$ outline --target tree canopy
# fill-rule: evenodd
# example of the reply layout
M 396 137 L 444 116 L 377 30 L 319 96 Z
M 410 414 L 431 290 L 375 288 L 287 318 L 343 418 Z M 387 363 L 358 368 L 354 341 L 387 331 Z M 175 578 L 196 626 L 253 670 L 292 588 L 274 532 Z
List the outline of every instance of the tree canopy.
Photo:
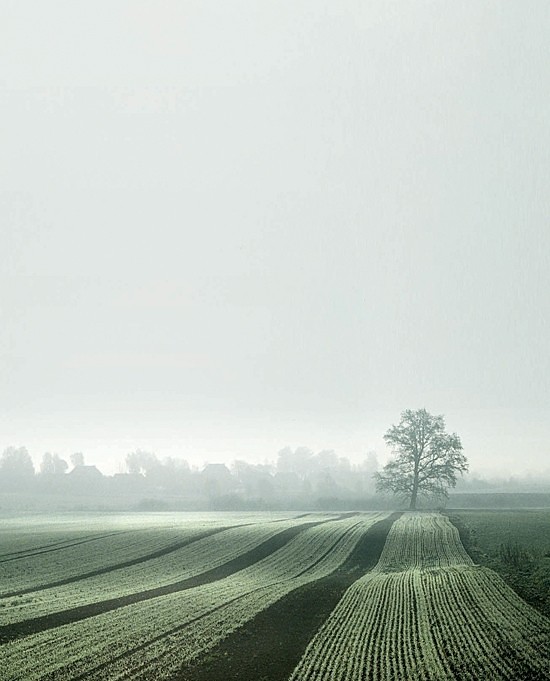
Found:
M 462 452 L 462 445 L 459 437 L 456 433 L 448 434 L 445 430 L 444 416 L 435 416 L 423 409 L 403 411 L 400 424 L 391 426 L 384 436 L 385 443 L 392 448 L 393 459 L 385 465 L 381 472 L 375 474 L 376 486 L 378 492 L 391 492 L 408 499 L 411 511 L 416 508 L 418 496 L 422 494 L 439 497 L 447 497 L 447 488 L 455 486 L 457 473 L 463 473 L 469 468 L 466 459 Z
M 43 456 L 40 466 L 40 471 L 41 475 L 60 475 L 65 473 L 68 468 L 68 464 L 65 460 L 60 458 L 58 454 L 46 452 Z
M 34 475 L 34 468 L 32 460 L 26 448 L 24 447 L 8 447 L 3 452 L 0 458 L 0 483 L 2 486 L 13 487 L 26 484 L 32 480 Z

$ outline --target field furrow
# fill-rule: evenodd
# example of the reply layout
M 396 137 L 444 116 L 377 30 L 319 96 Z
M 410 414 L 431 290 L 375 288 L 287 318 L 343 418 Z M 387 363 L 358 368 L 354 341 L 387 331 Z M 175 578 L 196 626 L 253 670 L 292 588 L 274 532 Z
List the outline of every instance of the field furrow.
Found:
M 105 534 L 92 537 L 83 537 L 68 541 L 60 541 L 29 549 L 24 549 L 5 553 L 0 555 L 0 563 L 4 563 L 27 559 L 35 556 L 62 550 L 84 544 L 109 538 L 113 536 L 119 536 L 123 531 Z
M 456 529 L 440 514 L 408 513 L 393 524 L 378 564 L 373 570 L 352 585 L 311 642 L 291 677 L 291 681 L 398 681 L 402 679 L 427 681 L 488 679 L 506 681 L 550 679 L 550 621 L 526 604 L 493 571 L 474 566 L 461 545 Z
M 2 648 L 3 660 L 13 679 L 55 679 L 59 681 L 66 679 L 169 678 L 185 663 L 195 659 L 270 605 L 293 590 L 331 574 L 344 563 L 368 528 L 383 517 L 381 513 L 320 524 L 304 530 L 278 550 L 251 566 L 216 582 L 134 604 L 78 622 L 7 643 Z
M 270 522 L 231 528 L 217 528 L 188 539 L 175 549 L 165 549 L 148 560 L 132 560 L 129 569 L 102 570 L 74 583 L 72 579 L 61 588 L 41 589 L 28 595 L 0 600 L 0 642 L 83 619 L 134 603 L 187 589 L 223 578 L 260 560 L 282 546 L 303 530 L 330 520 L 305 518 L 299 521 L 291 520 L 276 523 Z
M 160 557 L 186 545 L 189 541 L 225 528 L 261 524 L 276 526 L 279 522 L 293 521 L 292 513 L 274 517 L 267 514 L 232 514 L 229 523 L 227 514 L 175 513 L 137 514 L 89 514 L 70 516 L 53 516 L 49 521 L 36 517 L 3 520 L 0 530 L 0 549 L 6 561 L 0 564 L 0 597 L 19 594 L 77 581 L 92 576 L 151 559 L 157 552 Z M 313 521 L 321 517 L 310 514 L 305 518 L 293 522 Z
M 0 564 L 0 597 L 8 597 L 50 588 L 54 585 L 68 584 L 90 576 L 115 570 L 124 565 L 136 564 L 156 555 L 161 556 L 179 549 L 191 541 L 223 527 L 214 528 L 201 523 L 174 530 L 145 530 L 112 535 L 93 542 L 87 541 L 62 547 L 52 552 L 40 552 L 12 561 Z
M 221 527 L 205 530 L 186 530 L 184 538 L 148 553 L 143 553 L 149 543 L 140 541 L 124 547 L 124 555 L 131 555 L 133 546 L 138 544 L 139 556 L 116 563 L 110 563 L 109 565 L 86 572 L 59 579 L 55 581 L 22 588 L 9 592 L 3 593 L 0 598 L 7 599 L 48 590 L 82 581 L 87 579 L 138 565 L 156 559 L 165 557 L 169 554 L 179 551 L 194 542 L 222 531 L 229 528 Z M 82 593 L 81 584 L 77 588 L 79 593 Z M 29 570 L 28 564 L 24 564 L 24 569 Z M 17 601 L 17 608 L 21 606 L 21 601 Z M 9 607 L 9 603 L 4 602 L 4 607 Z M 70 547 L 78 545 L 73 543 Z M 36 605 L 34 598 L 32 603 Z
M 312 637 L 334 608 L 346 590 L 354 581 L 377 564 L 391 525 L 400 514 L 396 513 L 376 522 L 368 528 L 346 560 L 337 570 L 323 578 L 309 583 L 292 591 L 262 611 L 211 649 L 190 664 L 186 664 L 173 676 L 173 681 L 246 681 L 263 678 L 270 681 L 286 681 L 299 660 Z

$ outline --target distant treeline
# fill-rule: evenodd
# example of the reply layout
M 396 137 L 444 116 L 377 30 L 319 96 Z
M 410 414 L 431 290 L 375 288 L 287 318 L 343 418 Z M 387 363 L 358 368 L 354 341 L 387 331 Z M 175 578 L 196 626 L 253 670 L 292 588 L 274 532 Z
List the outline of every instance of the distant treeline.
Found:
M 455 493 L 450 495 L 447 506 L 453 509 L 519 509 L 550 508 L 550 491 L 548 492 L 489 492 L 467 493 Z M 550 485 L 547 485 L 547 489 L 550 489 Z
M 186 460 L 172 458 L 160 459 L 153 453 L 141 450 L 129 453 L 125 460 L 126 473 L 104 476 L 95 465 L 86 463 L 82 453 L 73 454 L 68 462 L 56 454 L 44 453 L 38 471 L 25 447 L 10 447 L 0 456 L 0 492 L 42 495 L 70 495 L 75 504 L 78 498 L 101 497 L 106 501 L 137 499 L 136 506 L 145 510 L 161 510 L 165 508 L 249 510 L 288 508 L 336 508 L 374 495 L 373 475 L 378 469 L 376 455 L 370 452 L 360 464 L 351 464 L 347 458 L 339 457 L 331 449 L 316 453 L 305 447 L 281 449 L 275 464 L 252 464 L 238 459 L 228 466 L 222 463 L 208 463 L 201 469 L 191 467 Z
M 129 453 L 125 459 L 125 472 L 109 476 L 104 475 L 95 465 L 88 463 L 82 453 L 74 453 L 67 461 L 56 454 L 44 453 L 37 471 L 26 448 L 8 447 L 0 457 L 0 509 L 39 510 L 45 508 L 56 510 L 130 509 L 141 510 L 265 510 L 302 509 L 306 510 L 381 509 L 399 506 L 399 499 L 389 498 L 375 494 L 374 474 L 378 469 L 377 456 L 371 452 L 358 465 L 328 449 L 317 453 L 306 447 L 281 449 L 274 463 L 253 464 L 237 459 L 228 466 L 222 463 L 210 463 L 201 468 L 191 467 L 186 460 L 174 458 L 159 459 L 154 453 L 140 450 Z M 458 508 L 512 508 L 550 505 L 550 479 L 530 478 L 499 480 L 483 480 L 474 476 L 466 476 L 458 482 L 456 489 L 451 491 L 447 506 Z M 442 500 L 426 499 L 421 506 L 434 508 L 445 504 Z

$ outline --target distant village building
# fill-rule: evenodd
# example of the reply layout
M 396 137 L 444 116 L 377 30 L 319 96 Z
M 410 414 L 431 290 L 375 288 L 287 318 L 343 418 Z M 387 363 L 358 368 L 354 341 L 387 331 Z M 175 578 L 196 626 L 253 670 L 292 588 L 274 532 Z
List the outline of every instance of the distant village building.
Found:
M 117 473 L 112 476 L 110 480 L 110 485 L 115 492 L 124 493 L 130 493 L 136 491 L 140 491 L 146 487 L 146 481 L 143 475 L 136 473 Z
M 103 475 L 95 465 L 88 465 L 80 464 L 75 466 L 67 475 L 67 479 L 71 487 L 77 487 L 79 490 L 84 491 L 88 489 L 96 491 L 100 487 L 101 487 L 105 479 Z

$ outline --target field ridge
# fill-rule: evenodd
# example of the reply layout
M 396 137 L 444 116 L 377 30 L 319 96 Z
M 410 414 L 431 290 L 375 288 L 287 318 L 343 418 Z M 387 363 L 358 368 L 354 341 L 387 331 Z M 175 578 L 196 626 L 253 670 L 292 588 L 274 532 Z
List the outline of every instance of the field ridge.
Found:
M 249 681 L 254 678 L 269 681 L 286 681 L 289 677 L 311 639 L 339 601 L 346 590 L 358 577 L 374 567 L 377 563 L 392 525 L 402 514 L 397 512 L 380 520 L 368 528 L 347 560 L 330 575 L 296 589 L 259 613 L 251 620 L 223 640 L 213 649 L 192 663 L 181 668 L 169 681 Z
M 315 521 L 301 524 L 282 530 L 274 536 L 262 542 L 258 546 L 223 564 L 194 576 L 166 585 L 92 603 L 5 625 L 0 626 L 0 644 L 26 636 L 69 624 L 136 603 L 200 586 L 226 577 L 261 560 L 283 546 L 298 534 L 308 528 L 328 522 L 336 522 L 353 516 L 355 513 L 344 513 L 333 519 Z M 228 528 L 217 528 L 199 537 L 183 542 L 183 546 Z M 164 549 L 154 557 L 166 555 L 170 552 Z M 143 561 L 135 560 L 128 562 L 133 565 Z M 40 589 L 31 589 L 27 593 Z M 107 572 L 107 568 L 99 573 Z
M 79 581 L 143 563 L 153 559 L 162 557 L 186 547 L 195 542 L 235 526 L 220 526 L 183 540 L 173 543 L 168 546 L 128 560 L 62 579 L 10 592 L 3 593 L 0 598 L 10 598 L 28 594 L 74 583 Z
M 399 681 L 403 679 L 423 681 L 476 681 L 481 678 L 496 681 L 541 681 L 550 679 L 550 622 L 518 597 L 493 571 L 474 564 L 461 543 L 458 531 L 444 515 L 424 512 L 406 512 L 392 527 L 377 566 L 363 577 L 354 582 L 310 643 L 289 681 Z
M 123 534 L 128 531 L 122 530 L 92 537 L 81 537 L 70 540 L 63 540 L 32 548 L 33 549 L 24 549 L 17 551 L 8 552 L 0 555 L 0 563 L 10 562 L 48 553 L 65 549 L 114 536 Z
M 220 604 L 192 619 L 165 632 L 127 650 L 124 653 L 120 654 L 74 678 L 70 681 L 81 681 L 91 675 L 96 674 L 110 667 L 115 663 L 121 661 L 130 656 L 156 643 L 168 638 L 207 617 L 237 602 L 243 598 L 247 598 L 252 594 L 263 590 L 264 586 L 259 586 L 258 588 L 238 596 Z M 341 542 L 351 532 L 353 528 L 349 528 L 344 534 L 337 538 L 333 545 L 326 550 L 317 560 L 304 570 L 298 573 L 295 577 L 299 577 L 315 567 L 325 557 L 334 550 L 335 546 Z M 354 514 L 346 514 L 349 517 Z M 342 516 L 339 520 L 344 519 Z

